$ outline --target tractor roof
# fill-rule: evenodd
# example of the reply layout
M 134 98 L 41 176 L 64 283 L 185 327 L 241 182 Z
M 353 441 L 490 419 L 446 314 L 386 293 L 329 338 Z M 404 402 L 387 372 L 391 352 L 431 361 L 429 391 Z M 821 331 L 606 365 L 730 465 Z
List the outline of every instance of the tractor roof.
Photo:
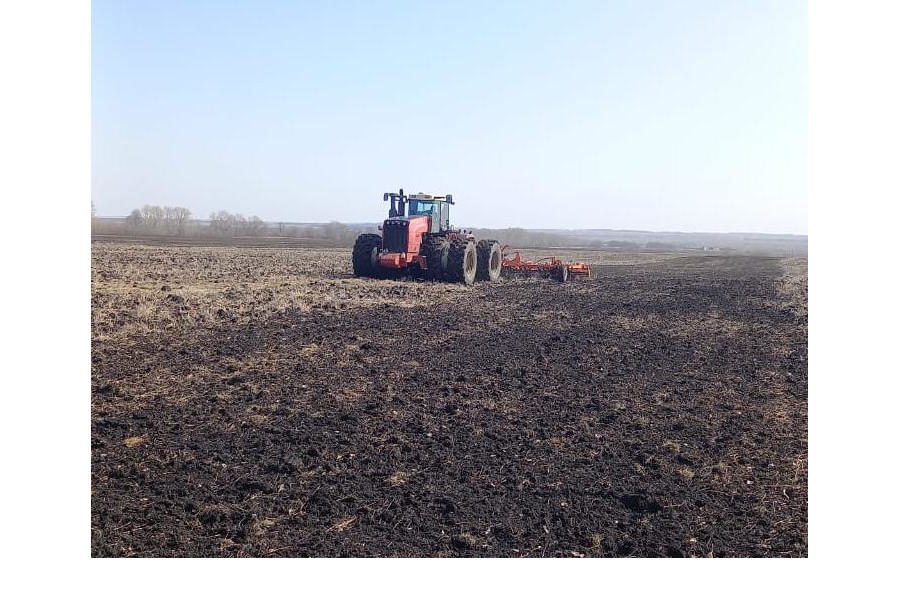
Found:
M 437 195 L 427 194 L 420 192 L 416 194 L 404 195 L 402 187 L 398 193 L 388 192 L 384 193 L 383 200 L 394 202 L 399 200 L 402 203 L 408 201 L 419 201 L 442 202 L 450 204 L 454 204 L 453 198 L 451 194 L 441 195 Z
M 407 196 L 408 200 L 438 201 L 444 201 L 453 204 L 452 195 L 449 194 L 445 195 L 438 195 L 426 194 L 420 192 L 416 194 L 411 194 Z

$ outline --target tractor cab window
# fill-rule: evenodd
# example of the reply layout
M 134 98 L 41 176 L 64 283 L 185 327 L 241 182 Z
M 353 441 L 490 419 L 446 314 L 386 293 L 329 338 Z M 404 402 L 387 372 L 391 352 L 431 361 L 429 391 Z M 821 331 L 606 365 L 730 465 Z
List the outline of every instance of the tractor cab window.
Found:
M 420 215 L 428 215 L 437 214 L 438 210 L 435 202 L 427 201 L 411 200 L 409 206 L 409 216 Z

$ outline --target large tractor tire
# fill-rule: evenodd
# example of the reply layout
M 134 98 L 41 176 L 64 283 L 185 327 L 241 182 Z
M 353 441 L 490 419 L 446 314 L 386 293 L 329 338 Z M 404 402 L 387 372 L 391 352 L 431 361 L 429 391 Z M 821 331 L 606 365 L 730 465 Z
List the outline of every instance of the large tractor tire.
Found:
M 467 285 L 471 285 L 475 280 L 477 270 L 478 260 L 476 245 L 473 241 L 458 239 L 451 241 L 448 256 L 448 263 L 445 278 L 447 281 L 460 283 Z
M 502 266 L 502 258 L 501 247 L 498 241 L 494 240 L 481 240 L 476 244 L 477 256 L 477 266 L 476 279 L 480 281 L 486 281 L 495 282 L 499 280 Z
M 427 236 L 423 241 L 419 251 L 426 259 L 427 267 L 425 273 L 426 278 L 432 280 L 439 281 L 445 278 L 445 274 L 447 270 L 450 245 L 449 241 L 442 236 Z
M 380 235 L 374 234 L 360 234 L 355 243 L 352 256 L 353 270 L 355 276 L 360 277 L 380 277 L 380 268 L 377 261 L 377 256 L 382 243 L 382 239 Z

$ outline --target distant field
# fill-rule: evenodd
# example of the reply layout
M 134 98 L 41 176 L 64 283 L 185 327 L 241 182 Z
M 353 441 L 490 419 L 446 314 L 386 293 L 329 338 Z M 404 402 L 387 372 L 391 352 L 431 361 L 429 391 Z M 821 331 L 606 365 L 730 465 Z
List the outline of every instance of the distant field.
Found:
M 685 253 L 528 250 L 532 259 L 554 253 L 594 264 L 594 280 L 563 284 L 545 280 L 512 280 L 466 288 L 455 284 L 352 278 L 349 250 L 314 248 L 186 246 L 145 239 L 150 244 L 92 243 L 92 556 L 807 556 L 807 259 Z

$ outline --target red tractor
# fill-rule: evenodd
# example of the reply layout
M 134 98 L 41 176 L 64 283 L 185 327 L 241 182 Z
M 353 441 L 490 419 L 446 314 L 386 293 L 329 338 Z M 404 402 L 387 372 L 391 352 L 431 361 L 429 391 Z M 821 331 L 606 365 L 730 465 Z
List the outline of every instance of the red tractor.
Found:
M 451 228 L 449 221 L 449 206 L 454 204 L 452 195 L 436 196 L 421 193 L 404 196 L 402 188 L 399 193 L 384 193 L 384 201 L 390 201 L 389 215 L 380 228 L 383 235 L 361 233 L 355 242 L 352 259 L 354 276 L 382 278 L 401 275 L 422 276 L 431 280 L 463 283 L 470 286 L 475 280 L 496 282 L 499 278 L 502 266 L 501 245 L 495 240 L 483 240 L 476 242 L 471 232 Z

